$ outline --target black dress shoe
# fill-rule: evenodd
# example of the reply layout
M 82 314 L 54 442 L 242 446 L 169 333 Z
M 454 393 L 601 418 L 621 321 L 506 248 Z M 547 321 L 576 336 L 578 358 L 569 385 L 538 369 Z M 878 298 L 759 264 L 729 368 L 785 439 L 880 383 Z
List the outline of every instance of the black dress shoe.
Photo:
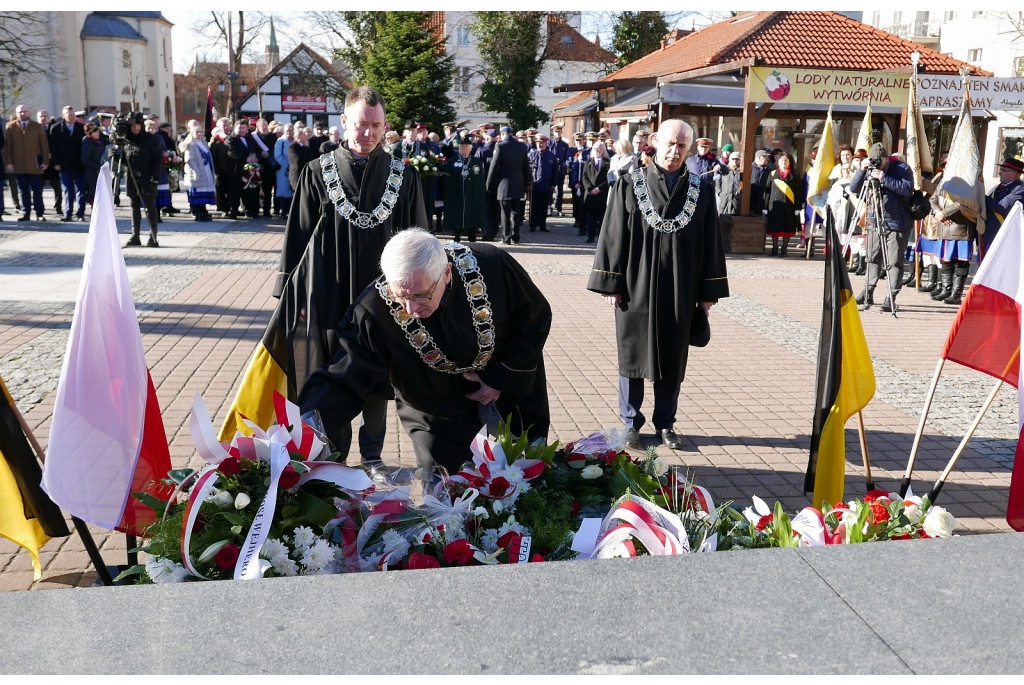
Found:
M 626 428 L 623 438 L 623 442 L 626 447 L 633 449 L 643 449 L 643 445 L 640 439 L 639 434 L 636 428 L 631 426 Z
M 895 308 L 893 303 L 889 297 L 886 297 L 880 308 L 882 312 L 886 312 L 889 313 L 893 312 Z
M 61 218 L 62 223 L 63 222 L 72 222 L 73 220 L 71 215 L 66 215 Z
M 663 445 L 674 450 L 680 448 L 682 444 L 680 439 L 672 429 L 664 429 L 659 432 L 661 439 Z
M 133 236 L 125 243 L 125 247 L 134 247 L 142 245 L 140 238 Z
M 147 247 L 159 247 L 159 244 L 157 240 L 151 237 L 148 241 L 147 243 Z
M 29 214 L 25 214 L 19 217 L 18 217 L 17 221 L 27 221 L 31 220 L 31 218 Z

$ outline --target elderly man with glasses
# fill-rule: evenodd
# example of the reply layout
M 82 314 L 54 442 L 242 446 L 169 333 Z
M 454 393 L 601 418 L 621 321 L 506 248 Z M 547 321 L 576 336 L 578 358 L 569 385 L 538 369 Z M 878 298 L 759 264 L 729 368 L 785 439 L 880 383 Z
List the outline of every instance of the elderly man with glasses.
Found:
M 484 424 L 494 433 L 498 419 L 509 420 L 514 435 L 526 430 L 530 438 L 545 437 L 550 423 L 542 352 L 552 322 L 549 304 L 523 268 L 509 253 L 487 244 L 442 243 L 430 233 L 416 228 L 400 232 L 385 245 L 381 258 L 382 276 L 360 295 L 336 329 L 339 346 L 333 364 L 315 371 L 304 385 L 299 399 L 303 412 L 318 410 L 329 435 L 334 426 L 347 424 L 361 411 L 363 400 L 393 386 L 399 418 L 411 438 L 419 467 L 438 465 L 455 471 L 471 456 L 470 443 Z

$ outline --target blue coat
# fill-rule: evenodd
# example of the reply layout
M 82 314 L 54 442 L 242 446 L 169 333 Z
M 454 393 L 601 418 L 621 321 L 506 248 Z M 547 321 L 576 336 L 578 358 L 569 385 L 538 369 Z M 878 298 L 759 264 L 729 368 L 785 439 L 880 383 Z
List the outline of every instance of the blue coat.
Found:
M 582 172 L 587 160 L 589 159 L 590 148 L 585 147 L 581 149 L 571 148 L 568 158 L 568 165 L 571 187 L 582 182 Z
M 911 170 L 905 163 L 891 159 L 880 182 L 883 199 L 883 220 L 885 225 L 889 230 L 900 231 L 907 231 L 912 229 L 914 222 L 909 213 L 907 203 L 913 191 L 913 178 Z M 867 176 L 867 170 L 859 169 L 853 175 L 849 189 L 850 194 L 859 194 Z M 869 206 L 868 217 L 873 217 Z
M 548 150 L 543 153 L 536 149 L 531 149 L 529 152 L 533 175 L 533 189 L 540 191 L 550 190 L 556 182 L 557 171 L 559 167 L 557 156 Z
M 275 143 L 273 151 L 273 155 L 279 166 L 276 172 L 276 197 L 293 197 L 293 190 L 290 185 L 289 180 L 289 163 L 288 148 L 291 143 L 285 136 L 281 136 Z
M 704 180 L 710 183 L 713 179 L 711 175 L 715 172 L 727 172 L 727 167 L 723 165 L 713 154 L 710 153 L 703 157 L 696 154 L 686 159 L 686 167 L 692 173 L 703 177 Z
M 1003 186 L 997 186 L 986 198 L 986 230 L 981 236 L 981 240 L 986 248 L 991 245 L 1001 225 L 1014 203 L 1024 203 L 1024 184 L 1019 179 Z

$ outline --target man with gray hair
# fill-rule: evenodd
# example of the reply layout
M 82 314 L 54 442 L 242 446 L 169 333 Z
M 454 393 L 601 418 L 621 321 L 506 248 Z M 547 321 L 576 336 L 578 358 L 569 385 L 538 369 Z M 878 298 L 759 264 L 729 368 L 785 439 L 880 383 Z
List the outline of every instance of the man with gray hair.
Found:
M 550 305 L 519 263 L 507 253 L 488 244 L 474 243 L 469 247 L 453 242 L 444 244 L 425 230 L 415 228 L 400 232 L 388 242 L 381 257 L 382 276 L 359 296 L 337 328 L 338 350 L 333 363 L 318 370 L 306 381 L 299 399 L 303 412 L 318 410 L 329 435 L 334 427 L 347 424 L 361 409 L 365 399 L 394 386 L 398 414 L 411 439 L 419 466 L 440 465 L 454 472 L 471 456 L 470 444 L 484 424 L 493 432 L 499 419 L 510 419 L 513 435 L 526 430 L 530 438 L 546 437 L 550 419 L 542 352 L 551 324 Z
M 633 449 L 642 447 L 639 431 L 646 419 L 641 411 L 645 378 L 653 382 L 654 400 L 652 420 L 661 444 L 675 450 L 683 445 L 673 428 L 690 345 L 706 346 L 710 333 L 706 314 L 717 300 L 729 295 L 724 254 L 714 190 L 707 178 L 688 170 L 683 161 L 694 136 L 690 125 L 673 118 L 662 123 L 654 137 L 656 156 L 652 164 L 636 170 L 616 184 L 608 199 L 588 288 L 603 295 L 615 309 L 619 372 L 619 410 L 626 429 L 624 442 Z

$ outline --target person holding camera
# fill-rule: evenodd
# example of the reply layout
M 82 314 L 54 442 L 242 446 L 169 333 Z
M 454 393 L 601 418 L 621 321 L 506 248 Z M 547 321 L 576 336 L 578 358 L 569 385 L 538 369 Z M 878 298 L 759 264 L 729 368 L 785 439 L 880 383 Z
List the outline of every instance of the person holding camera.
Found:
M 875 143 L 870 149 L 868 156 L 854 173 L 849 186 L 850 193 L 859 195 L 867 205 L 867 274 L 865 288 L 856 299 L 857 304 L 869 307 L 874 304 L 873 293 L 878 280 L 880 269 L 885 268 L 892 297 L 887 296 L 881 307 L 882 312 L 895 312 L 895 298 L 901 286 L 904 257 L 913 223 L 909 211 L 908 202 L 913 190 L 913 179 L 911 169 L 899 159 L 891 158 L 882 143 Z M 868 186 L 861 191 L 866 181 Z
M 158 136 L 144 131 L 144 114 L 140 112 L 130 113 L 125 123 L 126 130 L 119 126 L 117 133 L 124 138 L 118 142 L 122 148 L 122 158 L 126 165 L 126 191 L 131 203 L 132 213 L 132 236 L 126 243 L 126 247 L 141 246 L 141 209 L 145 206 L 150 229 L 150 235 L 147 247 L 160 247 L 157 238 L 157 221 L 158 217 L 156 203 L 158 176 L 163 164 L 162 157 L 163 145 Z

